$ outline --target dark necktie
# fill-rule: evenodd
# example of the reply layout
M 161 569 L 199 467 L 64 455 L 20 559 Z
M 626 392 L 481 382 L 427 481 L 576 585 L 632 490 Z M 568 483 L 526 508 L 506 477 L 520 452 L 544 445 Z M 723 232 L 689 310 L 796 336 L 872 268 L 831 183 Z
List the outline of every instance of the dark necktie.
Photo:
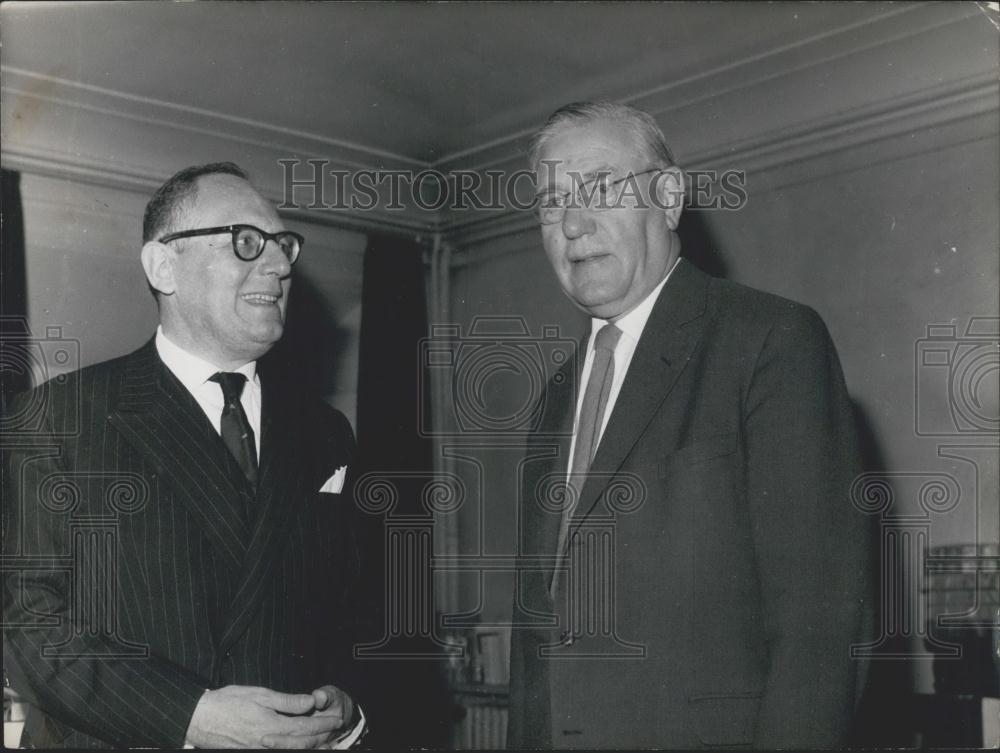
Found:
M 559 578 L 559 569 L 563 564 L 570 525 L 591 463 L 597 448 L 601 428 L 614 376 L 614 351 L 622 332 L 615 325 L 608 323 L 599 330 L 595 338 L 593 361 L 578 419 L 576 437 L 570 473 L 568 503 L 562 514 L 556 553 L 557 557 L 557 567 L 554 573 L 551 588 L 553 597 L 557 589 Z
M 224 406 L 221 417 L 221 436 L 226 446 L 239 465 L 252 487 L 256 488 L 258 479 L 258 467 L 254 434 L 243 408 L 240 400 L 247 378 L 244 374 L 228 372 L 217 372 L 209 380 L 220 384 L 224 399 Z

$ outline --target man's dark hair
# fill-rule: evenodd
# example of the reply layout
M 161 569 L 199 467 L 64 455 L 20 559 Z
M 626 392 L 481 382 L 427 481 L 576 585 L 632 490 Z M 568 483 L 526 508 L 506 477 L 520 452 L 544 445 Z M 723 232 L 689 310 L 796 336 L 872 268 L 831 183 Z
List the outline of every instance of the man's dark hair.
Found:
M 145 207 L 143 219 L 143 243 L 153 240 L 162 235 L 175 221 L 182 203 L 193 195 L 198 179 L 207 175 L 219 174 L 232 175 L 249 181 L 248 176 L 243 169 L 231 162 L 217 162 L 185 168 L 172 176 L 155 192 Z

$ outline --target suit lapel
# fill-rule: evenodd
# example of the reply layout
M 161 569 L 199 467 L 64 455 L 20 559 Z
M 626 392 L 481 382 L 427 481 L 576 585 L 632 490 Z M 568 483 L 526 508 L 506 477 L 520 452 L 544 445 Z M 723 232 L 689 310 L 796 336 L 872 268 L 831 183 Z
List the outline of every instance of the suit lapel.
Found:
M 659 407 L 670 393 L 702 337 L 704 330 L 708 277 L 682 259 L 664 286 L 645 326 L 582 491 L 575 517 L 577 523 L 589 514 L 614 474 L 620 467 L 655 415 Z
M 248 533 L 241 508 L 240 490 L 234 485 L 226 449 L 199 405 L 163 364 L 156 351 L 154 339 L 128 358 L 114 409 L 108 419 L 135 449 L 143 454 L 198 522 L 232 567 L 240 568 L 246 555 Z

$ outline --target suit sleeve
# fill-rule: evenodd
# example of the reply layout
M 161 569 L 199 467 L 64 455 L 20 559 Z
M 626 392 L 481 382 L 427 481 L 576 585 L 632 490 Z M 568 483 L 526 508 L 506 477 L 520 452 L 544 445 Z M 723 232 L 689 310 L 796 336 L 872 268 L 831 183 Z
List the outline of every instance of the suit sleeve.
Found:
M 805 748 L 839 746 L 846 742 L 854 709 L 857 662 L 850 657 L 851 643 L 861 640 L 869 604 L 869 540 L 867 519 L 851 504 L 850 487 L 860 468 L 852 408 L 834 346 L 821 319 L 812 310 L 795 306 L 778 318 L 763 341 L 746 394 L 745 433 L 747 452 L 748 495 L 763 603 L 769 668 L 754 744 L 766 748 Z
M 113 555 L 114 540 L 103 540 L 104 549 L 79 545 L 80 536 L 87 536 L 86 530 L 70 531 L 68 510 L 58 506 L 69 499 L 59 492 L 43 495 L 47 481 L 65 474 L 65 447 L 52 436 L 49 425 L 33 439 L 34 445 L 14 448 L 8 443 L 3 452 L 4 498 L 3 552 L 4 664 L 15 688 L 56 723 L 52 726 L 66 735 L 71 727 L 115 746 L 182 747 L 192 712 L 206 687 L 197 677 L 179 666 L 147 651 L 136 656 L 134 648 L 122 649 L 127 636 L 119 636 L 114 610 L 116 584 L 107 564 Z M 74 500 L 77 521 L 83 520 L 94 508 L 87 499 Z M 93 594 L 100 594 L 89 607 L 82 602 Z M 8 415 L 15 415 L 19 409 L 17 400 Z M 93 624 L 92 615 L 101 615 L 100 624 Z

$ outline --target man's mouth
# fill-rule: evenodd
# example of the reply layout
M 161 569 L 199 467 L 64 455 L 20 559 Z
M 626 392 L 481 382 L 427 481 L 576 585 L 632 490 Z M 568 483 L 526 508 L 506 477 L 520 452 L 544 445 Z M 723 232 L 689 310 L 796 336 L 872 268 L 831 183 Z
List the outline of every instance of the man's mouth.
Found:
M 249 293 L 240 297 L 246 302 L 255 305 L 275 305 L 281 296 L 263 293 Z
M 608 254 L 593 254 L 588 256 L 570 260 L 575 265 L 580 265 L 594 262 L 599 261 L 605 258 Z

